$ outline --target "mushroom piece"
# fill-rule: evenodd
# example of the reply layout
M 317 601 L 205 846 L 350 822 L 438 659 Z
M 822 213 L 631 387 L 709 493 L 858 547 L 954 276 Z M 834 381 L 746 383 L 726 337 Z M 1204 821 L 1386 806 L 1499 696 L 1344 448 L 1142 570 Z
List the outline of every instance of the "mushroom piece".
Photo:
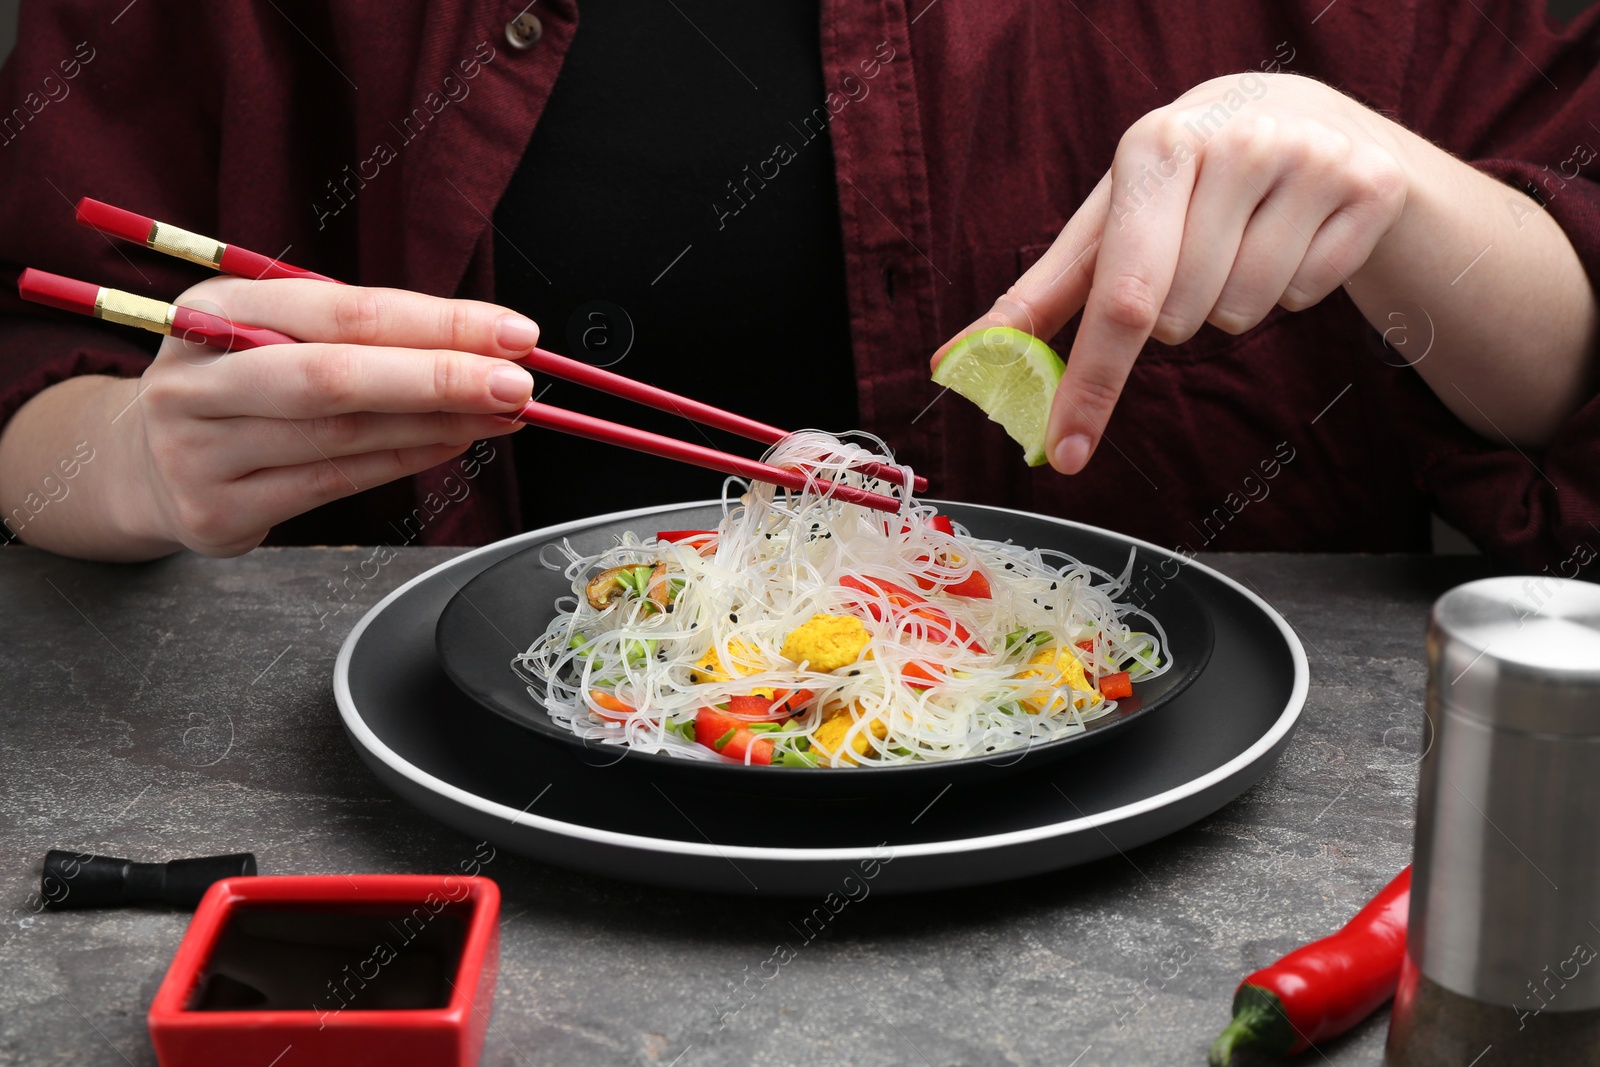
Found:
M 617 596 L 635 585 L 631 574 L 640 568 L 636 566 L 617 566 L 603 571 L 588 582 L 585 591 L 590 606 L 598 610 L 606 610 Z M 666 577 L 666 568 L 664 563 L 658 561 L 653 565 L 646 586 L 646 598 L 658 611 L 667 612 L 672 596 L 671 586 Z
M 586 597 L 590 606 L 598 610 L 603 610 L 609 607 L 613 598 L 627 587 L 620 577 L 623 573 L 631 571 L 631 567 L 619 566 L 605 570 L 590 580 L 586 586 Z
M 670 583 L 666 580 L 666 568 L 664 563 L 658 561 L 654 566 L 646 586 L 646 596 L 663 614 L 668 610 L 672 595 Z

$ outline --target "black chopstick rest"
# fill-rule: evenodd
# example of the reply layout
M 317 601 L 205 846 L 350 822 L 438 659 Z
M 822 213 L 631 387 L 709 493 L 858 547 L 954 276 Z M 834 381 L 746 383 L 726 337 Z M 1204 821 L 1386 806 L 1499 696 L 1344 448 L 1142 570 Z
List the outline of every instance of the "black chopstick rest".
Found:
M 258 869 L 253 853 L 182 859 L 161 863 L 150 863 L 50 849 L 45 858 L 40 886 L 40 895 L 46 906 L 55 909 L 110 907 L 141 903 L 164 903 L 183 908 L 194 908 L 212 883 L 227 877 L 254 876 Z

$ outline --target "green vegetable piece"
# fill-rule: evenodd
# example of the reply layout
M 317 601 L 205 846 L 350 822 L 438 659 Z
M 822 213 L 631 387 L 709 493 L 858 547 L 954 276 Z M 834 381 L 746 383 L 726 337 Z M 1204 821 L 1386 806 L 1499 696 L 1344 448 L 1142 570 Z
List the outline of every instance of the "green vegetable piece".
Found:
M 731 741 L 738 732 L 737 728 L 730 728 L 727 732 L 713 743 L 714 749 L 719 752 Z
M 1005 639 L 1005 646 L 1007 654 L 1012 654 L 1047 642 L 1052 636 L 1048 631 L 1034 630 L 1027 628 L 1021 628 L 1008 634 Z

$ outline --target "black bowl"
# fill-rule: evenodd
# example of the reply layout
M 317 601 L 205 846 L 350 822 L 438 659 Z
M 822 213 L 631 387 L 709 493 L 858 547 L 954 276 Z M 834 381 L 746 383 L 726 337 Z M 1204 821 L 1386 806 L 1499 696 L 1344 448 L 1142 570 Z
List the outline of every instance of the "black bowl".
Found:
M 1182 556 L 1107 531 L 999 508 L 940 502 L 941 511 L 967 526 L 976 536 L 1065 552 L 1077 559 L 1114 574 L 1122 572 L 1131 550 L 1137 551 L 1131 595 L 1165 630 L 1174 666 L 1150 681 L 1134 683 L 1134 697 L 1119 701 L 1117 712 L 1088 722 L 1084 732 L 1004 752 L 949 761 L 879 767 L 809 768 L 771 767 L 686 759 L 582 739 L 551 719 L 510 663 L 544 632 L 555 613 L 554 601 L 573 592 L 561 572 L 543 565 L 541 553 L 552 541 L 540 541 L 483 571 L 457 591 L 440 616 L 434 635 L 440 663 L 457 687 L 481 705 L 549 741 L 579 750 L 591 765 L 609 765 L 707 789 L 750 794 L 826 797 L 866 796 L 997 777 L 1024 766 L 1030 769 L 1074 755 L 1150 717 L 1198 677 L 1213 652 L 1214 632 L 1209 614 L 1188 586 Z M 576 551 L 588 555 L 608 549 L 629 529 L 644 538 L 661 529 L 713 528 L 721 518 L 721 505 L 693 504 L 644 517 L 601 523 L 565 535 Z

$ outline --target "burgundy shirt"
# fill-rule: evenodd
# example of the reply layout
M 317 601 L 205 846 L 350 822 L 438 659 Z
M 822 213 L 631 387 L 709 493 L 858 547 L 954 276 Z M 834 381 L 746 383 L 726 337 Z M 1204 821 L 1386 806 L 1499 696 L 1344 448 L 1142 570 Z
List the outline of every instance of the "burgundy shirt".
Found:
M 1540 3 L 1425 4 L 1414 0 L 1244 0 L 1183 5 L 1104 0 L 823 0 L 824 99 L 814 114 L 833 142 L 861 421 L 934 482 L 935 495 L 1059 514 L 1187 549 L 1426 550 L 1432 508 L 1484 546 L 1529 567 L 1560 573 L 1600 545 L 1600 402 L 1590 401 L 1541 453 L 1497 447 L 1466 430 L 1339 292 L 1305 313 L 1277 312 L 1241 338 L 1207 327 L 1183 346 L 1148 345 L 1090 468 L 1073 479 L 1023 466 L 1017 447 L 973 407 L 929 383 L 928 354 L 990 304 L 1048 245 L 1109 164 L 1120 135 L 1135 119 L 1209 77 L 1268 68 L 1319 77 L 1507 182 L 1536 187 L 1591 274 L 1600 269 L 1600 34 L 1595 11 L 1563 33 L 1546 26 Z M 505 30 L 526 0 L 338 0 L 270 5 L 169 2 L 121 6 L 64 0 L 23 6 L 18 45 L 0 77 L 0 258 L 10 273 L 24 264 L 167 298 L 204 274 L 170 258 L 111 243 L 72 224 L 71 201 L 92 196 L 356 282 L 485 299 L 494 293 L 492 216 L 533 131 L 579 21 L 573 0 L 540 0 L 541 38 L 515 49 Z M 274 530 L 277 543 L 477 543 L 516 532 L 518 511 L 509 448 L 490 442 L 459 462 L 318 510 Z M 0 284 L 0 421 L 46 385 L 80 373 L 139 374 L 153 345 L 127 331 L 22 304 Z M 1425 340 L 1426 323 L 1409 322 L 1406 342 Z

